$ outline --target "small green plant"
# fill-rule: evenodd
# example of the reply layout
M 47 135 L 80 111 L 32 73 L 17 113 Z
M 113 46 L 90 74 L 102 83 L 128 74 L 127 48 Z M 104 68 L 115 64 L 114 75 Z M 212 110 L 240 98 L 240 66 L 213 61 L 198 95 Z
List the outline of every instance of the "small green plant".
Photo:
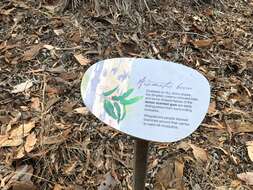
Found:
M 104 92 L 103 95 L 105 97 L 104 102 L 104 108 L 107 114 L 114 119 L 117 120 L 118 123 L 124 119 L 126 115 L 126 106 L 136 103 L 144 97 L 142 96 L 138 96 L 131 98 L 128 97 L 133 93 L 134 89 L 135 88 L 131 88 L 121 95 L 117 96 L 113 96 L 114 92 L 116 92 L 117 91 L 119 87 L 117 86 L 111 90 Z

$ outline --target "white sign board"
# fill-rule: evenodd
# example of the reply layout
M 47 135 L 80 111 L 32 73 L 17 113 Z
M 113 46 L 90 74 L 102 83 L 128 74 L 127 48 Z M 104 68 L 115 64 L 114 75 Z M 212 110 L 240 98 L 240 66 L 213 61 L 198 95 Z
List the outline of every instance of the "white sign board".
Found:
M 204 76 L 195 70 L 180 64 L 169 62 L 150 59 L 124 58 L 116 58 L 99 62 L 91 66 L 84 75 L 81 86 L 81 92 L 84 103 L 95 116 L 108 125 L 120 131 L 135 137 L 151 141 L 162 142 L 172 142 L 180 140 L 188 136 L 196 130 L 204 118 L 209 106 L 210 96 L 210 87 L 208 82 Z

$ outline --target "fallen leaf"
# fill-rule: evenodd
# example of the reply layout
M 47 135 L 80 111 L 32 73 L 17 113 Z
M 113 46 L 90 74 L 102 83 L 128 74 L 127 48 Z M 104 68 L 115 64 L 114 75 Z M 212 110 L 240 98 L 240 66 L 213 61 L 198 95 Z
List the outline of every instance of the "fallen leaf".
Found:
M 192 144 L 190 144 L 190 145 L 193 150 L 193 153 L 194 157 L 198 160 L 196 161 L 206 162 L 208 159 L 208 155 L 206 151 L 207 150 L 205 150 L 202 148 L 196 146 Z
M 216 111 L 216 102 L 214 101 L 210 103 L 209 106 L 208 110 L 208 114 L 214 114 Z
M 8 135 L 4 135 L 6 136 L 0 136 L 0 147 L 15 147 L 21 145 L 23 143 L 23 139 L 21 138 L 12 139 L 8 139 Z
M 80 43 L 81 39 L 81 35 L 79 31 L 76 31 L 72 33 L 69 35 L 69 40 L 75 42 L 76 43 Z
M 25 146 L 25 150 L 27 153 L 31 152 L 34 148 L 35 145 L 37 141 L 36 134 L 34 133 L 32 133 L 28 135 L 26 139 Z
M 53 73 L 60 74 L 64 72 L 66 72 L 64 66 L 60 65 L 62 66 L 54 67 L 56 68 L 51 68 L 47 69 L 47 71 Z
M 66 113 L 70 113 L 73 109 L 73 108 L 76 104 L 76 102 L 71 102 L 67 101 L 63 103 L 62 107 L 62 111 Z
M 43 45 L 43 48 L 50 50 L 57 49 L 53 46 L 48 44 L 44 44 L 46 45 Z
M 46 104 L 45 109 L 46 110 L 50 109 L 50 108 L 60 100 L 60 97 L 53 97 L 51 98 L 50 98 Z
M 56 35 L 59 36 L 62 34 L 64 34 L 64 30 L 62 29 L 57 29 L 53 30 Z
M 70 175 L 73 174 L 74 171 L 77 165 L 77 161 L 70 163 L 65 166 L 63 170 L 66 175 Z
M 247 147 L 248 155 L 251 161 L 253 162 L 253 141 L 249 141 L 247 142 L 246 143 Z
M 213 39 L 206 39 L 202 40 L 197 40 L 190 42 L 197 48 L 206 48 L 211 46 L 213 42 Z
M 117 182 L 113 176 L 112 176 L 110 172 L 108 173 L 104 176 L 104 180 L 103 180 L 98 188 L 98 190 L 111 190 L 116 186 Z
M 214 13 L 213 9 L 209 8 L 205 10 L 204 11 L 204 15 L 209 16 L 213 16 L 214 14 Z
M 245 182 L 249 185 L 253 185 L 253 172 L 247 172 L 243 173 L 237 174 L 237 177 L 241 180 Z
M 17 85 L 13 87 L 14 89 L 10 92 L 13 93 L 18 93 L 23 92 L 27 90 L 33 86 L 33 82 L 31 80 L 27 80 L 27 81 Z
M 31 178 L 33 175 L 33 167 L 29 165 L 21 165 L 17 167 L 15 172 L 13 174 L 11 178 L 9 179 L 7 184 L 5 184 L 5 186 L 4 190 L 10 189 L 15 190 L 35 190 L 37 189 L 36 186 L 34 186 L 31 180 Z
M 184 149 L 182 150 L 187 151 L 191 148 L 189 143 L 183 141 L 181 142 L 177 145 L 177 149 Z
M 42 140 L 42 144 L 45 145 L 57 144 L 61 144 L 63 142 L 67 139 L 69 134 L 71 133 L 71 129 L 69 129 L 65 130 L 62 134 L 59 134 L 54 136 L 44 137 Z
M 178 160 L 172 161 L 174 160 L 169 160 L 164 164 L 163 164 L 157 174 L 156 181 L 154 188 L 154 189 L 159 190 L 172 189 L 183 190 L 185 189 L 184 186 L 182 178 L 183 177 L 184 163 Z
M 31 108 L 35 110 L 36 111 L 40 111 L 40 99 L 37 97 L 32 97 L 31 99 L 32 105 L 31 103 Z
M 75 54 L 74 56 L 77 61 L 82 65 L 87 65 L 91 63 L 91 60 L 86 58 L 81 54 Z
M 239 180 L 233 180 L 230 185 L 230 187 L 234 188 L 235 189 L 240 186 L 242 182 Z
M 63 93 L 64 91 L 64 89 L 62 87 L 58 86 L 49 86 L 49 84 L 46 88 L 46 92 L 50 95 L 56 95 L 54 94 L 58 95 Z
M 66 187 L 59 185 L 61 184 L 55 184 L 54 188 L 52 189 L 55 190 L 64 190 L 65 188 Z
M 4 10 L 0 10 L 0 14 L 5 15 L 9 15 L 14 9 L 15 11 L 15 8 L 11 8 L 11 9 L 6 10 L 2 9 Z
M 59 75 L 63 80 L 68 81 L 72 81 L 76 79 L 77 79 L 77 78 L 79 74 L 76 72 L 64 72 Z
M 222 39 L 219 43 L 219 45 L 223 46 L 224 49 L 231 50 L 233 47 L 233 40 L 231 39 Z
M 30 182 L 15 182 L 12 186 L 12 190 L 37 190 L 36 186 L 34 185 Z
M 39 52 L 43 47 L 43 44 L 39 44 L 31 46 L 29 50 L 25 51 L 23 55 L 23 59 L 21 60 L 26 61 L 28 61 L 33 59 Z
M 20 147 L 19 147 L 15 156 L 13 157 L 16 159 L 20 159 L 24 157 L 25 155 L 24 147 L 22 146 Z
M 87 115 L 89 112 L 87 108 L 85 107 L 78 107 L 80 108 L 76 108 L 75 107 L 74 112 L 82 115 Z
M 19 125 L 18 127 L 14 129 L 10 132 L 10 136 L 9 138 L 15 139 L 24 137 L 29 135 L 29 133 L 35 126 L 35 122 L 34 121 L 24 124 Z
M 230 120 L 225 123 L 231 128 L 232 132 L 237 133 L 249 133 L 253 132 L 253 124 L 249 122 L 243 122 L 239 120 Z

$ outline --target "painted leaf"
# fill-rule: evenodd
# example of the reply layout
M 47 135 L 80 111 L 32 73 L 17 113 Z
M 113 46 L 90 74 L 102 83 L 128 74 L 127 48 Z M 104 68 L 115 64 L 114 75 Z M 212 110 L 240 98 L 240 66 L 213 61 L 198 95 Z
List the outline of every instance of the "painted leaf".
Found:
M 119 87 L 116 87 L 113 89 L 103 93 L 104 96 L 109 96 L 113 94 L 118 88 Z
M 114 101 L 114 106 L 117 112 L 118 123 L 120 121 L 121 115 L 121 109 L 119 103 L 115 102 Z
M 122 99 L 121 98 L 120 103 L 124 105 L 128 105 L 133 104 L 137 102 L 143 98 L 142 96 L 138 96 L 130 99 L 124 100 L 126 99 Z
M 121 96 L 113 96 L 112 99 L 116 101 L 119 101 L 120 100 L 124 98 Z
M 123 113 L 121 118 L 119 119 L 122 120 L 125 118 L 126 114 L 126 107 L 127 106 L 123 105 Z
M 109 115 L 113 118 L 116 119 L 118 119 L 114 111 L 114 107 L 112 103 L 110 101 L 106 100 L 104 102 L 104 108 L 105 110 L 108 114 Z
M 124 98 L 125 98 L 129 96 L 134 90 L 134 88 L 132 88 L 130 89 L 121 96 Z

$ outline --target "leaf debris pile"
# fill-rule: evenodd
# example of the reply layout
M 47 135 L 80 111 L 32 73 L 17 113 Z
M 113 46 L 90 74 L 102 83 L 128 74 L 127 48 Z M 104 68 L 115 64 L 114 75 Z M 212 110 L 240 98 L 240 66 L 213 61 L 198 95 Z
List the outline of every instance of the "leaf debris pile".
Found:
M 168 144 L 152 144 L 149 160 L 149 167 L 147 189 L 225 189 L 251 189 L 253 184 L 253 143 L 253 100 L 252 96 L 253 88 L 253 0 L 221 0 L 208 4 L 185 0 L 160 1 L 149 3 L 147 9 L 140 11 L 130 10 L 126 7 L 110 4 L 106 7 L 98 7 L 88 2 L 76 15 L 68 11 L 61 15 L 57 10 L 57 1 L 48 1 L 1 0 L 0 5 L 0 127 L 0 189 L 51 189 L 55 190 L 84 189 L 131 189 L 133 149 L 132 139 L 104 125 L 88 112 L 82 103 L 79 90 L 82 75 L 89 66 L 101 59 L 127 56 L 162 59 L 181 63 L 196 69 L 204 74 L 212 85 L 212 99 L 207 117 L 197 131 L 184 141 Z

